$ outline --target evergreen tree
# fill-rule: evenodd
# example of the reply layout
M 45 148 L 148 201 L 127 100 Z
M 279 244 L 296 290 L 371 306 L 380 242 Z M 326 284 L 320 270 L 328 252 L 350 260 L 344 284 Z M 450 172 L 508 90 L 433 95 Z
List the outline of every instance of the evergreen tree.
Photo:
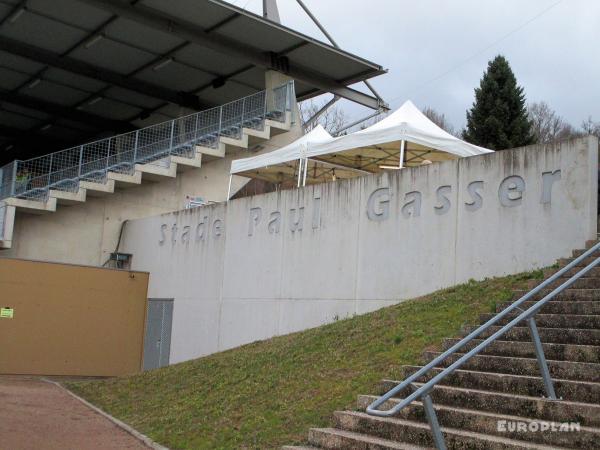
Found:
M 463 139 L 473 144 L 496 150 L 512 148 L 534 143 L 535 139 L 525 105 L 525 97 L 523 88 L 519 86 L 507 60 L 503 56 L 499 55 L 488 63 L 488 67 L 480 82 L 480 87 L 475 89 L 475 100 L 471 109 L 467 113 L 467 127 L 463 132 Z

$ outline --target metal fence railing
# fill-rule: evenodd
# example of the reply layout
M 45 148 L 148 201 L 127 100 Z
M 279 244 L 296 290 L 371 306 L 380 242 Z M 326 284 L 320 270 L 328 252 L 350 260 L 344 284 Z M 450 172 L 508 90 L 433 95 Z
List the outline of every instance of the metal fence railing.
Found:
M 508 307 L 400 383 L 368 406 L 366 412 L 371 415 L 383 417 L 394 416 L 417 399 L 422 401 L 427 420 L 431 428 L 434 442 L 437 450 L 446 450 L 443 434 L 437 419 L 430 395 L 436 385 L 514 327 L 525 321 L 530 330 L 535 352 L 546 393 L 548 399 L 557 400 L 556 394 L 535 321 L 535 316 L 540 310 L 545 305 L 561 292 L 566 289 L 600 263 L 600 256 L 581 269 L 575 269 L 581 263 L 600 250 L 600 242 L 551 276 Z M 421 377 L 425 377 L 433 369 L 441 366 L 443 362 L 453 355 L 459 356 L 459 358 L 412 392 L 390 409 L 386 410 L 377 409 L 390 399 L 399 395 L 402 391 L 411 390 Z M 464 354 L 459 353 L 462 348 L 498 322 L 508 317 L 510 321 L 473 348 Z M 521 309 L 526 301 L 532 301 L 535 295 L 567 275 L 573 268 L 577 272 L 527 309 Z M 510 315 L 516 313 L 516 318 Z
M 286 121 L 286 112 L 293 113 L 292 106 L 295 95 L 293 80 L 274 89 L 262 91 L 214 108 L 129 132 L 27 160 L 16 160 L 0 168 L 0 200 L 12 197 L 43 201 L 47 200 L 50 189 L 77 192 L 80 180 L 102 183 L 106 182 L 108 172 L 133 173 L 137 164 L 159 164 L 170 165 L 170 156 L 194 157 L 196 145 L 212 148 L 217 148 L 220 137 L 241 138 L 243 128 L 263 130 L 267 119 L 282 122 Z

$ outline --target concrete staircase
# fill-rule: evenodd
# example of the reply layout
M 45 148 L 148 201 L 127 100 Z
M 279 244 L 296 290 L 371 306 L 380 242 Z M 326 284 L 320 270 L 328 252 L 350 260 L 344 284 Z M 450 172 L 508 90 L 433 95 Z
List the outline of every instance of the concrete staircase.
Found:
M 12 239 L 16 212 L 31 214 L 46 214 L 55 212 L 58 206 L 71 206 L 84 203 L 88 197 L 99 197 L 112 194 L 117 190 L 140 185 L 147 182 L 159 182 L 164 179 L 175 178 L 181 172 L 193 169 L 200 169 L 203 161 L 224 157 L 227 152 L 243 149 L 269 139 L 275 135 L 289 131 L 292 126 L 292 115 L 288 110 L 282 120 L 264 119 L 264 126 L 260 129 L 242 127 L 237 137 L 222 135 L 206 140 L 204 146 L 202 138 L 197 144 L 190 144 L 187 150 L 142 164 L 135 164 L 134 168 L 126 173 L 109 170 L 103 182 L 79 180 L 75 190 L 70 185 L 68 190 L 50 189 L 46 198 L 26 198 L 10 197 L 0 201 L 0 250 L 12 248 Z
M 431 391 L 431 397 L 448 449 L 600 449 L 600 268 L 595 268 L 556 297 L 535 316 L 546 357 L 559 401 L 544 399 L 544 388 L 529 331 L 526 325 L 516 327 L 445 379 Z M 307 446 L 286 446 L 285 449 L 357 449 L 372 450 L 433 448 L 432 435 L 421 403 L 414 402 L 392 418 L 383 418 L 367 415 L 364 411 L 369 404 L 400 382 L 383 379 L 375 395 L 359 395 L 356 411 L 335 411 L 332 428 L 310 429 Z M 535 421 L 556 422 L 579 422 L 579 431 L 523 431 L 517 427 L 527 427 Z M 403 366 L 402 379 L 417 371 L 419 366 Z M 442 370 L 437 368 L 415 383 L 417 387 Z M 445 351 L 460 339 L 448 338 L 442 343 Z M 424 358 L 430 361 L 440 353 L 427 351 Z M 388 409 L 400 400 L 392 399 L 380 409 Z M 514 301 L 524 295 L 527 291 L 515 291 Z M 534 298 L 539 300 L 551 290 L 547 288 Z M 481 339 L 471 342 L 464 352 L 480 343 Z M 482 335 L 482 339 L 498 330 L 497 326 Z M 483 314 L 480 323 L 488 321 L 492 314 Z M 563 259 L 558 263 L 561 268 L 573 259 Z M 559 269 L 547 269 L 544 275 L 548 277 Z M 508 307 L 508 303 L 497 307 L 497 313 Z M 580 267 L 591 262 L 596 258 L 588 258 Z M 583 250 L 573 252 L 574 257 L 581 255 Z M 468 326 L 464 335 L 476 328 Z M 508 425 L 517 422 L 516 430 Z M 449 358 L 444 367 L 454 360 Z

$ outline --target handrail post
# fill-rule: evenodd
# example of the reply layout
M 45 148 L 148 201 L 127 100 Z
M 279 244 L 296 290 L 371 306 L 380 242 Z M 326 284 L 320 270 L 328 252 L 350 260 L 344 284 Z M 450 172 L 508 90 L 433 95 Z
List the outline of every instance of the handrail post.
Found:
M 534 317 L 527 319 L 530 330 L 538 363 L 542 376 L 547 396 L 550 400 L 557 400 L 556 394 L 554 388 L 545 356 L 543 348 L 535 321 Z
M 244 132 L 242 132 L 244 125 L 244 118 L 246 99 L 248 97 L 244 97 L 242 101 L 242 109 L 240 123 L 240 140 L 241 138 Z
M 198 138 L 199 125 L 198 127 L 200 112 L 196 113 L 195 121 L 194 134 L 194 140 L 193 138 L 194 146 L 197 142 Z
M 53 154 L 52 152 L 49 156 L 49 165 L 48 169 L 47 186 L 47 191 L 49 191 L 51 182 L 51 177 L 53 158 Z
M 17 170 L 19 162 L 19 160 L 15 160 L 13 164 L 12 176 L 11 189 L 11 197 L 15 196 L 16 194 L 16 184 Z
M 432 433 L 433 440 L 435 445 L 438 450 L 446 450 L 445 441 L 435 412 L 432 401 L 428 392 L 422 398 L 424 408 L 427 420 L 430 426 Z
M 81 177 L 82 171 L 83 150 L 84 145 L 81 145 L 80 148 L 79 156 L 78 173 L 78 178 Z
M 134 146 L 133 163 L 135 164 L 137 160 L 137 155 L 139 139 L 139 130 L 136 130 L 135 135 Z
M 220 106 L 219 111 L 219 120 L 217 134 L 217 138 L 215 141 L 215 147 L 217 147 L 218 149 L 219 141 L 219 140 L 221 136 L 222 126 L 223 106 Z
M 171 154 L 173 147 L 174 133 L 175 123 L 175 119 L 173 119 L 171 123 L 170 138 L 169 150 L 169 154 Z
M 110 159 L 110 148 L 111 140 L 110 138 L 108 139 L 107 150 L 106 171 L 108 172 L 109 163 Z

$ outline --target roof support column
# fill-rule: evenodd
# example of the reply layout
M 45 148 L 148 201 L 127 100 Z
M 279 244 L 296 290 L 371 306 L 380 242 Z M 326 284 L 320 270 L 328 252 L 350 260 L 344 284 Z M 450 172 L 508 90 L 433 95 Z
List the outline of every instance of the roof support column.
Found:
M 400 150 L 399 165 L 399 169 L 401 169 L 404 167 L 405 151 L 405 140 L 401 140 Z

